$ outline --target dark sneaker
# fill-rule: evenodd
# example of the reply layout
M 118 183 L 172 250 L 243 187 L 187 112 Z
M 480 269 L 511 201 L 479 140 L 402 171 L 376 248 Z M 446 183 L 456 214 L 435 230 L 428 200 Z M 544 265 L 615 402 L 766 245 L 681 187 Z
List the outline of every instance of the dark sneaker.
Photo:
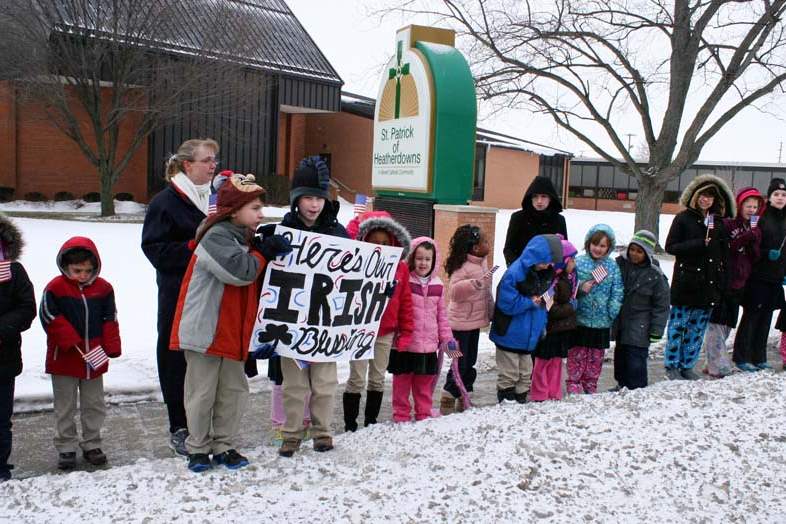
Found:
M 8 481 L 12 478 L 11 472 L 10 470 L 14 467 L 10 465 L 2 469 L 0 469 L 0 483 L 2 483 Z
M 105 465 L 107 462 L 107 458 L 100 448 L 96 448 L 83 452 L 83 456 L 86 461 L 92 465 L 96 466 Z
M 63 453 L 59 453 L 58 460 L 58 468 L 61 470 L 70 470 L 76 467 L 76 452 L 65 452 Z
M 616 386 L 608 390 L 607 391 L 607 392 L 612 393 L 620 392 L 623 388 L 621 385 L 617 384 Z
M 516 402 L 520 404 L 524 404 L 528 402 L 528 392 L 523 392 L 525 393 L 516 393 L 514 399 L 515 397 Z
M 682 369 L 681 368 L 680 373 L 683 379 L 692 381 L 699 380 L 700 380 L 700 376 L 691 368 L 685 368 L 687 369 Z
M 235 470 L 249 465 L 249 462 L 247 458 L 241 455 L 234 449 L 231 449 L 213 456 L 213 463 L 217 465 L 223 465 L 229 469 Z
M 299 448 L 301 443 L 301 439 L 286 438 L 279 449 L 278 454 L 283 457 L 292 457 Z
M 668 380 L 684 380 L 684 378 L 680 372 L 681 371 L 677 368 L 666 368 L 666 375 Z
M 772 369 L 772 366 L 766 362 L 762 362 L 762 363 L 755 364 L 754 366 L 760 370 L 767 370 Z
M 210 469 L 212 467 L 209 455 L 202 453 L 198 453 L 194 454 L 190 454 L 188 462 L 188 469 L 193 472 L 200 473 Z
M 183 456 L 189 456 L 185 443 L 186 439 L 189 435 L 188 428 L 180 428 L 170 435 L 168 446 L 177 454 Z
M 318 452 L 325 452 L 334 449 L 332 438 L 329 436 L 321 436 L 313 439 L 313 449 Z

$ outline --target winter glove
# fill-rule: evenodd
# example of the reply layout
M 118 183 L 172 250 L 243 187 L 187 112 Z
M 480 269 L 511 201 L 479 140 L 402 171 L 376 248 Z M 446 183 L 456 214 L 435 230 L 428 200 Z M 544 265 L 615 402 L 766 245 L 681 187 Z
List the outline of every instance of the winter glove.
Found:
M 258 237 L 254 237 L 254 240 L 259 250 L 266 260 L 270 261 L 280 256 L 288 254 L 293 250 L 289 240 L 282 235 L 276 234 L 262 240 Z
M 649 335 L 649 342 L 652 344 L 659 342 L 662 338 L 662 335 L 653 333 Z
M 398 283 L 397 280 L 393 280 L 392 282 L 388 284 L 384 292 L 384 293 L 388 298 L 392 298 L 395 292 L 396 287 Z
M 772 249 L 768 251 L 768 259 L 771 261 L 776 261 L 780 258 L 781 252 L 781 251 L 776 249 Z
M 276 344 L 266 343 L 261 345 L 254 350 L 249 352 L 249 357 L 254 359 L 261 360 L 265 360 L 271 358 L 275 353 Z

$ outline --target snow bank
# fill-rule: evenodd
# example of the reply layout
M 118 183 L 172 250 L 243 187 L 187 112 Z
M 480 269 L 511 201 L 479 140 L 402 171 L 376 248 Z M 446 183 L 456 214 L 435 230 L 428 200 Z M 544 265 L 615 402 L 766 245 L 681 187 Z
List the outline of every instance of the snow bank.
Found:
M 662 383 L 632 392 L 573 397 L 561 402 L 490 407 L 416 424 L 384 424 L 335 438 L 337 449 L 321 455 L 307 448 L 292 459 L 280 459 L 270 446 L 249 451 L 252 466 L 236 472 L 220 469 L 201 474 L 188 473 L 182 459 L 139 460 L 136 464 L 93 473 L 78 472 L 65 475 L 48 475 L 0 485 L 0 520 L 19 522 L 131 522 L 184 520 L 191 521 L 312 521 L 373 522 L 526 522 L 545 517 L 554 522 L 596 521 L 709 522 L 782 520 L 786 510 L 782 489 L 786 481 L 786 413 L 786 375 L 764 372 L 711 381 Z

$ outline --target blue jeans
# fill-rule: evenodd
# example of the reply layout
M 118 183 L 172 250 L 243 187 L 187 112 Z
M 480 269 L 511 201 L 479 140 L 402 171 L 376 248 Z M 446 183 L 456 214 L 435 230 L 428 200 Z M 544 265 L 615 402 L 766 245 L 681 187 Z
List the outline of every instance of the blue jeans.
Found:
M 667 334 L 667 342 L 664 353 L 664 363 L 666 368 L 692 369 L 696 364 L 700 355 L 704 335 L 708 325 L 711 309 L 680 306 L 672 306 L 669 319 Z
M 13 412 L 13 404 L 15 380 L 13 376 L 10 378 L 0 378 L 0 478 L 10 476 L 10 470 L 14 467 L 7 463 L 11 453 L 12 445 L 12 423 L 11 419 Z

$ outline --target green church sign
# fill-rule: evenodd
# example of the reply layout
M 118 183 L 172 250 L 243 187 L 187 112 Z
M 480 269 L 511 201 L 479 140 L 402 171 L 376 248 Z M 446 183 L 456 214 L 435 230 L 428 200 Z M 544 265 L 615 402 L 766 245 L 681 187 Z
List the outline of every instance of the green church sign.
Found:
M 431 199 L 443 204 L 466 204 L 471 197 L 474 166 L 475 136 L 477 111 L 474 84 L 468 64 L 463 56 L 454 46 L 454 33 L 448 30 L 417 26 L 409 26 L 398 31 L 396 38 L 396 54 L 390 59 L 379 90 L 374 121 L 374 146 L 372 162 L 372 183 L 376 192 L 381 195 Z

